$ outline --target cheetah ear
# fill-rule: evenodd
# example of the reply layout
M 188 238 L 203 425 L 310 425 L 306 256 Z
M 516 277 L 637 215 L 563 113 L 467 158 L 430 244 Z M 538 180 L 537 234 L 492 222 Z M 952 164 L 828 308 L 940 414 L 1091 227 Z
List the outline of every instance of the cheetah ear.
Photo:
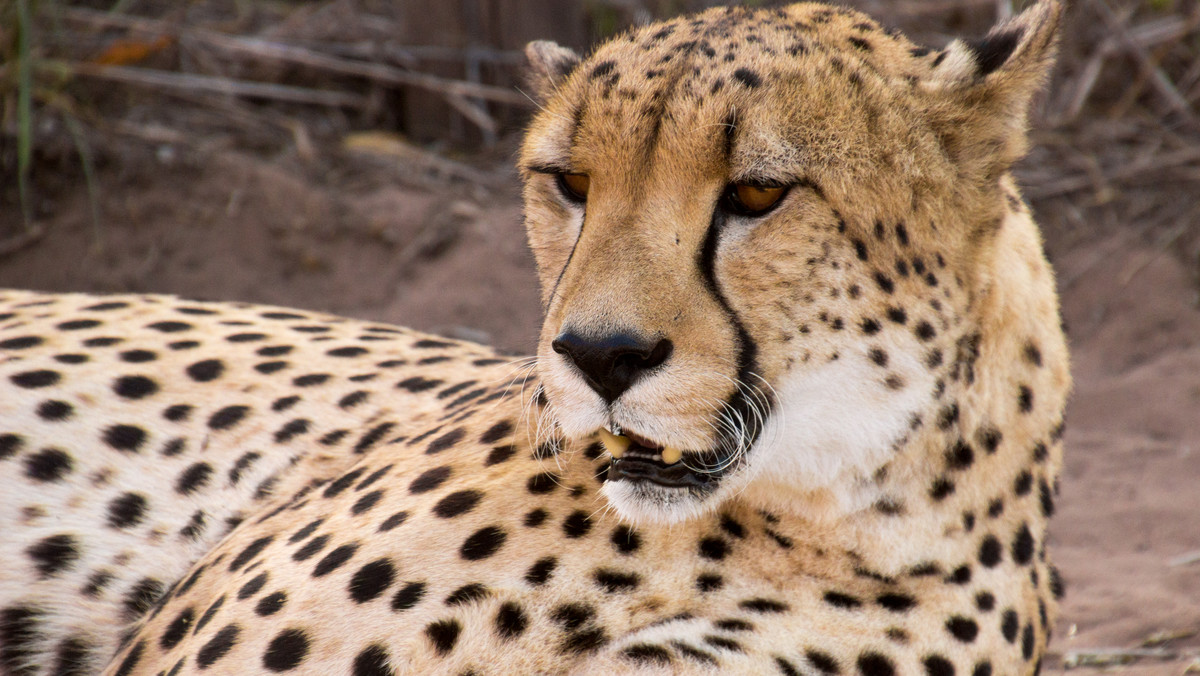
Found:
M 525 49 L 525 54 L 530 66 L 528 73 L 528 81 L 533 90 L 538 103 L 544 103 L 580 62 L 580 56 L 572 50 L 551 41 L 540 40 L 528 43 Z
M 1062 7 L 1058 0 L 1042 0 L 1017 16 L 995 27 L 982 38 L 975 40 L 954 40 L 935 61 L 931 71 L 922 84 L 936 95 L 929 113 L 947 151 L 967 171 L 973 168 L 988 176 L 1003 171 L 1026 152 L 1027 114 L 1030 100 L 1047 79 L 1055 58 Z

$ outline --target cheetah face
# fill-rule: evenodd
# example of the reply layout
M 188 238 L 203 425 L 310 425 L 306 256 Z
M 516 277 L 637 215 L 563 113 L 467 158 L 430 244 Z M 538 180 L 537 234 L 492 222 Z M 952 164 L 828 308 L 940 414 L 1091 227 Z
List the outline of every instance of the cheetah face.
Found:
M 739 492 L 771 509 L 869 504 L 868 479 L 923 421 L 934 417 L 943 363 L 967 331 L 972 282 L 963 272 L 986 243 L 978 234 L 1002 218 L 1004 202 L 998 179 L 1024 147 L 1004 136 L 1040 75 L 1048 42 L 1044 7 L 1002 27 L 974 46 L 959 42 L 936 54 L 882 31 L 863 14 L 816 5 L 796 5 L 776 11 L 723 8 L 617 37 L 584 60 L 551 43 L 533 43 L 528 51 L 544 103 L 522 150 L 528 234 L 538 264 L 546 315 L 537 353 L 542 392 L 557 428 L 568 438 L 600 437 L 613 457 L 603 491 L 619 514 L 634 521 L 675 521 L 697 515 Z

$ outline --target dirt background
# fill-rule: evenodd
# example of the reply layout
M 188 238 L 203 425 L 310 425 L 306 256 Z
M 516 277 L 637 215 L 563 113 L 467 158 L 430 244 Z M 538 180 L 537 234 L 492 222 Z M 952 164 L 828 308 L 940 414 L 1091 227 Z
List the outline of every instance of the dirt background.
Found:
M 514 90 L 518 46 L 535 30 L 578 47 L 623 25 L 700 3 L 558 3 L 556 12 L 535 12 L 537 2 L 462 3 L 475 11 L 421 16 L 415 0 L 399 11 L 369 2 L 265 3 L 210 1 L 173 5 L 152 2 L 42 3 L 58 12 L 34 17 L 33 50 L 18 52 L 13 30 L 0 28 L 0 44 L 9 60 L 0 66 L 0 286 L 66 291 L 173 293 L 197 299 L 238 300 L 294 306 L 396 323 L 527 353 L 534 345 L 540 317 L 532 259 L 525 247 L 517 181 L 510 164 L 526 109 L 510 100 L 471 98 L 476 122 L 443 92 L 223 51 L 194 30 L 261 39 L 369 61 L 345 45 L 372 45 L 374 61 L 440 78 Z M 1063 64 L 1035 111 L 1034 152 L 1017 170 L 1045 233 L 1047 253 L 1055 265 L 1074 359 L 1075 393 L 1068 412 L 1066 469 L 1050 546 L 1068 584 L 1047 670 L 1138 675 L 1200 673 L 1200 129 L 1195 114 L 1200 88 L 1200 5 L 1181 2 L 1115 3 L 1092 0 L 1073 4 L 1065 33 Z M 981 34 L 998 15 L 996 2 L 878 2 L 854 3 L 931 46 L 943 46 L 952 34 Z M 94 67 L 105 64 L 171 74 L 195 74 L 242 82 L 268 82 L 358 97 L 353 105 L 311 105 L 97 77 Z M 35 59 L 31 126 L 19 125 L 19 58 Z M 514 29 L 500 20 L 511 10 L 541 15 L 540 24 Z M 0 27 L 14 25 L 12 3 L 0 2 Z M 22 134 L 32 147 L 29 163 L 19 161 Z

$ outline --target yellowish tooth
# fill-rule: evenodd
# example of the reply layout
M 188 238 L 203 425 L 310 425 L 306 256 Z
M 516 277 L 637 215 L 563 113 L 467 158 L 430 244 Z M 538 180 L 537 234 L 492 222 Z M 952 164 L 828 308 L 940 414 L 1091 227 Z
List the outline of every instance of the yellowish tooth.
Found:
M 662 449 L 662 458 L 664 463 L 669 465 L 680 461 L 682 457 L 682 450 L 674 447 L 667 446 Z
M 626 437 L 613 434 L 606 429 L 600 428 L 599 434 L 605 447 L 614 458 L 620 458 L 631 444 L 631 440 Z

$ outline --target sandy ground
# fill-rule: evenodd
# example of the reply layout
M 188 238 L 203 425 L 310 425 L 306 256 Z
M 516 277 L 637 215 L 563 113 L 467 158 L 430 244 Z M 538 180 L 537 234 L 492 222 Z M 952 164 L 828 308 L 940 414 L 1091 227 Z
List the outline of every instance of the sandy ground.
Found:
M 102 176 L 100 247 L 96 245 L 83 188 L 64 190 L 47 209 L 46 238 L 0 261 L 0 285 L 50 290 L 147 291 L 175 293 L 196 298 L 269 302 L 377 319 L 492 343 L 520 353 L 533 347 L 540 315 L 531 258 L 525 250 L 516 184 L 485 191 L 459 184 L 432 189 L 409 188 L 389 179 L 356 180 L 354 167 L 339 178 L 284 160 L 269 161 L 225 150 L 202 155 L 166 155 L 142 169 L 107 170 Z M 1067 421 L 1068 452 L 1058 515 L 1052 526 L 1051 552 L 1063 570 L 1067 589 L 1047 671 L 1061 674 L 1064 659 L 1097 650 L 1138 648 L 1149 639 L 1165 655 L 1110 669 L 1131 676 L 1200 672 L 1200 385 L 1200 317 L 1196 270 L 1130 229 L 1106 234 L 1063 233 L 1047 226 L 1048 249 L 1057 269 L 1074 356 L 1075 391 Z M 1108 673 L 1105 669 L 1085 666 L 1071 673 Z

